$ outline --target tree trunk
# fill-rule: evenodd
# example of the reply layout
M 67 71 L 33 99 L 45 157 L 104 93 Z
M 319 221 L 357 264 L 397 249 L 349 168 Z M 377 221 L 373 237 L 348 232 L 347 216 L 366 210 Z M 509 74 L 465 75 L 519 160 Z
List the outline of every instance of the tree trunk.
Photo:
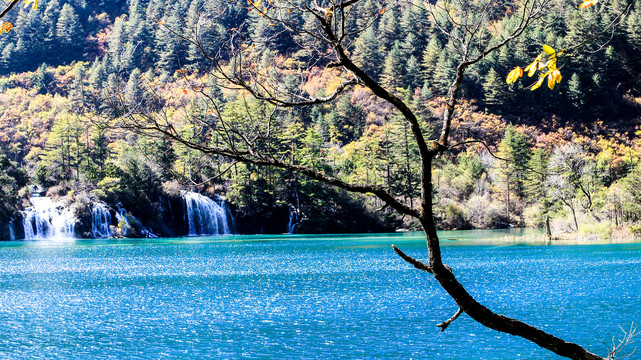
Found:
M 436 234 L 435 224 L 431 218 L 422 217 L 421 223 L 425 231 L 429 250 L 430 267 L 435 278 L 455 301 L 461 310 L 478 322 L 491 329 L 522 337 L 561 356 L 576 360 L 604 360 L 603 358 L 591 353 L 580 346 L 563 340 L 526 323 L 493 312 L 476 301 L 456 278 L 449 267 L 445 266 L 441 261 L 439 240 Z
M 551 230 L 549 214 L 546 214 L 545 223 L 546 238 L 549 242 L 550 241 L 552 237 Z

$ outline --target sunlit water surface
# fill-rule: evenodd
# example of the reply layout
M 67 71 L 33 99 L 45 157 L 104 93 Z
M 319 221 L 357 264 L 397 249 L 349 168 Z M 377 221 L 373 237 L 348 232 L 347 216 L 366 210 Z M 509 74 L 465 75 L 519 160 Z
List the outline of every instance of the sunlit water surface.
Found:
M 518 338 L 488 330 L 464 315 L 442 333 L 435 325 L 451 316 L 457 308 L 430 275 L 413 269 L 390 250 L 393 242 L 415 257 L 426 258 L 425 244 L 419 233 L 323 236 L 237 236 L 198 238 L 138 240 L 82 240 L 62 242 L 0 242 L 0 359 L 354 359 L 377 358 L 412 359 L 557 359 L 548 352 Z M 606 349 L 600 341 L 641 320 L 641 244 L 550 246 L 521 244 L 518 231 L 507 240 L 495 241 L 508 232 L 444 232 L 444 258 L 471 293 L 495 311 L 524 320 L 605 356 Z

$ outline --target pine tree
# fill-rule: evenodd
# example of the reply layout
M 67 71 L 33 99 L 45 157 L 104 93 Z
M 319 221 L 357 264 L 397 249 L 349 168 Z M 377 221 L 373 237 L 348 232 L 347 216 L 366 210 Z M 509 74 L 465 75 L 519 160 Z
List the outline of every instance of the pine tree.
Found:
M 134 0 L 130 2 L 129 13 L 129 19 L 126 24 L 126 32 L 129 44 L 129 54 L 127 54 L 129 63 L 127 68 L 139 67 L 145 69 L 153 66 L 153 52 L 152 48 L 153 40 L 152 31 L 148 21 L 145 18 L 144 7 L 139 0 Z
M 637 55 L 641 55 L 641 8 L 637 8 L 632 10 L 628 16 L 626 22 L 626 27 L 628 44 L 633 48 Z
M 47 92 L 47 86 L 50 81 L 49 77 L 46 71 L 48 67 L 46 63 L 44 63 L 32 74 L 30 81 L 30 87 L 34 89 L 36 93 L 43 94 Z
M 386 10 L 381 18 L 380 22 L 378 27 L 377 36 L 380 41 L 381 47 L 382 49 L 387 50 L 392 49 L 396 41 L 400 40 L 399 38 L 398 23 L 398 19 L 396 11 L 394 8 L 391 8 Z
M 584 110 L 585 102 L 585 98 L 584 89 L 581 83 L 580 77 L 577 73 L 573 73 L 568 81 L 567 90 L 568 99 L 570 100 L 571 108 L 575 116 L 579 117 L 583 114 Z
M 441 44 L 436 36 L 433 36 L 430 40 L 427 46 L 423 52 L 423 61 L 420 63 L 423 68 L 423 75 L 425 78 L 426 83 L 432 86 L 434 82 L 433 75 L 434 77 L 434 70 L 436 70 L 436 63 L 438 60 L 439 53 L 441 52 Z
M 527 165 L 531 157 L 531 139 L 524 134 L 515 130 L 513 126 L 510 126 L 506 129 L 504 137 L 499 144 L 497 156 L 502 159 L 499 164 L 498 172 L 500 180 L 500 188 L 506 207 L 506 218 L 510 222 L 510 215 L 517 199 L 521 199 L 525 194 L 525 178 Z
M 73 7 L 67 3 L 61 9 L 56 28 L 56 35 L 60 43 L 67 51 L 73 52 L 67 56 L 71 59 L 71 55 L 75 54 L 76 50 L 82 47 L 82 41 L 84 37 L 81 23 Z
M 405 79 L 403 67 L 402 56 L 399 43 L 396 42 L 386 57 L 383 71 L 381 75 L 381 81 L 383 86 L 393 91 L 399 87 L 403 87 L 405 83 L 404 79 Z
M 85 67 L 83 63 L 77 63 L 74 70 L 75 74 L 74 79 L 69 89 L 69 93 L 68 97 L 71 110 L 74 111 L 81 112 L 84 105 L 85 90 L 84 81 L 86 75 L 86 71 Z
M 111 61 L 111 68 L 116 69 L 120 69 L 120 64 L 121 54 L 124 48 L 126 41 L 126 23 L 122 17 L 118 17 L 115 21 L 112 27 L 112 31 L 109 35 L 108 42 L 108 47 L 107 51 L 108 57 Z M 107 69 L 104 70 L 108 71 Z
M 58 46 L 57 25 L 60 12 L 60 3 L 56 0 L 49 0 L 42 16 L 42 26 L 46 31 L 42 40 L 42 47 L 44 55 L 49 59 L 58 59 L 60 55 L 60 51 L 57 51 L 56 47 Z
M 383 59 L 382 59 L 380 51 L 380 44 L 377 38 L 375 28 L 372 26 L 360 34 L 354 45 L 354 61 L 369 75 L 377 79 L 380 71 L 380 67 Z
M 336 105 L 335 111 L 331 111 L 328 117 L 328 124 L 335 127 L 338 133 L 338 139 L 342 144 L 346 144 L 359 138 L 362 134 L 365 127 L 366 114 L 362 108 L 353 105 L 348 96 L 341 97 Z
M 142 99 L 143 92 L 140 85 L 140 78 L 141 72 L 139 68 L 134 68 L 131 72 L 129 79 L 125 87 L 125 98 L 127 102 L 133 106 L 137 106 Z
M 504 96 L 504 92 L 503 88 L 504 82 L 503 80 L 494 69 L 495 68 L 490 68 L 489 72 L 488 72 L 482 85 L 484 92 L 484 101 L 485 105 L 491 108 L 498 107 L 503 104 Z
M 455 72 L 453 61 L 451 59 L 447 48 L 445 48 L 440 51 L 434 70 L 432 80 L 432 85 L 435 94 L 441 95 L 446 94 L 453 80 L 454 80 Z
M 180 66 L 180 46 L 177 38 L 173 34 L 162 27 L 159 27 L 155 34 L 156 52 L 157 59 L 156 66 L 157 66 L 166 73 L 171 74 Z M 179 22 L 179 18 L 174 12 L 166 21 L 167 26 L 176 26 Z
M 12 61 L 14 54 L 15 47 L 14 43 L 8 43 L 3 49 L 1 54 L 0 55 L 0 69 L 4 71 L 5 72 L 7 72 L 11 70 L 13 66 Z
M 25 59 L 36 58 L 42 55 L 42 50 L 40 46 L 40 18 L 36 11 L 30 11 L 28 7 L 24 7 L 20 11 L 16 20 L 15 27 L 21 30 L 13 34 L 15 43 L 15 47 L 11 61 L 13 70 L 18 71 L 24 71 L 35 70 L 41 63 L 21 60 Z M 15 60 L 20 59 L 20 61 Z
M 96 59 L 92 64 L 91 68 L 89 69 L 88 76 L 88 81 L 90 86 L 94 89 L 99 89 L 102 87 L 102 83 L 106 80 L 106 74 L 101 62 Z
M 421 52 L 421 45 L 419 40 L 414 33 L 409 33 L 405 38 L 401 44 L 401 53 L 404 58 L 408 58 L 411 56 L 419 56 Z
M 410 89 L 414 89 L 421 86 L 421 70 L 419 62 L 415 56 L 411 55 L 407 62 L 406 69 L 406 85 L 410 87 Z
M 375 27 L 375 24 L 370 24 L 372 17 L 378 13 L 381 9 L 375 0 L 366 0 L 357 7 L 358 16 L 357 14 L 356 19 L 356 24 L 357 30 L 362 30 L 369 26 Z
M 544 149 L 538 148 L 532 151 L 532 154 L 527 164 L 527 168 L 531 170 L 526 172 L 526 176 L 524 182 L 524 193 L 529 203 L 540 203 L 542 206 L 542 215 L 547 213 L 550 203 L 548 198 L 547 189 L 545 185 L 547 178 L 549 158 Z
M 411 33 L 416 39 L 421 30 L 420 25 L 417 19 L 416 12 L 412 10 L 415 6 L 411 5 L 410 6 L 402 10 L 402 15 L 399 27 L 401 31 L 400 38 L 407 38 Z M 416 43 L 417 47 L 421 48 L 423 44 L 420 42 L 419 38 Z

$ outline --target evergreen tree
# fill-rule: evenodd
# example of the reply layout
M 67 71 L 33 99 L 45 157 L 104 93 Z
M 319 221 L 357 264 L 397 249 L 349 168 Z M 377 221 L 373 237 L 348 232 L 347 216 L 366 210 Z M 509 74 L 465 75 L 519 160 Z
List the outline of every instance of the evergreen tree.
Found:
M 69 58 L 61 60 L 71 60 L 71 56 L 79 49 L 82 48 L 82 42 L 84 35 L 81 23 L 74 9 L 70 4 L 67 3 L 62 6 L 56 27 L 56 35 L 60 43 L 66 51 L 72 52 L 66 56 Z
M 383 71 L 381 75 L 381 79 L 382 85 L 388 89 L 394 90 L 399 87 L 403 87 L 405 83 L 405 73 L 403 67 L 402 55 L 399 43 L 396 42 L 386 57 Z
M 17 163 L 10 161 L 4 152 L 0 150 L 0 224 L 9 222 L 14 213 L 18 210 L 19 200 L 19 190 L 27 184 L 28 178 L 26 171 L 20 167 Z
M 107 51 L 108 57 L 103 58 L 105 59 L 109 58 L 111 60 L 110 63 L 112 69 L 121 69 L 121 54 L 124 49 L 126 41 L 126 23 L 123 17 L 118 17 L 115 21 L 112 27 L 112 31 L 109 35 L 108 42 L 108 47 Z M 106 72 L 108 70 L 105 68 Z
M 380 46 L 375 29 L 372 25 L 360 34 L 354 45 L 354 61 L 367 73 L 374 78 L 378 78 L 379 68 L 382 61 L 380 50 Z
M 157 59 L 156 66 L 157 66 L 166 73 L 171 74 L 181 66 L 180 55 L 180 46 L 176 37 L 169 31 L 162 26 L 157 29 L 155 34 L 156 52 Z M 166 22 L 166 26 L 177 26 L 180 22 L 178 15 L 174 12 L 171 13 L 173 14 L 169 16 Z
M 6 72 L 10 71 L 13 66 L 12 60 L 14 56 L 15 48 L 15 47 L 14 43 L 8 43 L 3 49 L 1 54 L 0 55 L 0 69 L 1 69 Z
M 42 25 L 46 32 L 42 39 L 43 54 L 49 59 L 58 59 L 60 55 L 60 51 L 56 48 L 59 44 L 58 40 L 57 29 L 58 20 L 60 12 L 60 3 L 56 0 L 49 0 L 42 16 Z
M 140 80 L 141 73 L 140 69 L 134 68 L 129 77 L 129 79 L 125 87 L 125 98 L 127 102 L 133 106 L 137 106 L 140 102 L 142 100 L 143 92 L 140 85 L 141 78 Z
M 485 105 L 491 108 L 496 108 L 503 104 L 504 96 L 503 97 L 504 92 L 503 88 L 504 82 L 503 80 L 494 69 L 495 68 L 490 68 L 489 72 L 488 72 L 482 85 L 484 92 L 484 101 Z
M 411 42 L 416 46 L 416 51 L 419 52 L 413 55 L 418 55 L 425 44 L 424 44 L 423 40 L 419 35 L 423 27 L 420 25 L 424 25 L 419 20 L 420 16 L 414 8 L 413 4 L 408 7 L 402 10 L 402 15 L 399 28 L 401 31 L 401 39 L 406 39 L 411 33 L 415 40 Z
M 567 94 L 570 101 L 571 108 L 575 116 L 580 117 L 583 115 L 585 103 L 585 97 L 584 90 L 581 84 L 581 81 L 577 73 L 573 73 L 571 76 L 567 86 Z
M 337 130 L 339 134 L 339 140 L 342 144 L 346 144 L 357 139 L 362 135 L 365 125 L 366 114 L 362 108 L 353 105 L 348 96 L 341 97 L 336 105 L 336 110 L 331 112 L 329 124 L 331 126 L 333 125 Z
M 442 95 L 446 94 L 455 76 L 455 71 L 453 62 L 446 47 L 440 51 L 434 70 L 432 80 L 433 85 L 432 85 L 435 94 Z
M 421 86 L 421 70 L 419 62 L 415 56 L 411 55 L 408 60 L 406 67 L 406 85 L 410 87 L 410 89 L 414 89 Z
M 434 82 L 434 72 L 436 69 L 436 64 L 438 60 L 439 53 L 441 52 L 441 44 L 436 36 L 433 36 L 430 40 L 427 46 L 423 52 L 423 59 L 421 65 L 423 68 L 423 76 L 425 76 L 425 81 L 429 86 L 433 86 Z
M 632 10 L 628 16 L 626 22 L 626 29 L 628 38 L 627 38 L 629 46 L 633 48 L 637 55 L 641 55 L 641 9 L 637 8 Z
M 377 31 L 377 35 L 380 40 L 381 47 L 383 51 L 387 50 L 392 49 L 396 41 L 400 40 L 399 36 L 398 25 L 398 19 L 396 10 L 392 7 L 384 12 L 380 20 Z
M 30 84 L 31 88 L 35 89 L 36 93 L 43 94 L 47 92 L 47 86 L 50 81 L 49 77 L 46 72 L 48 67 L 46 63 L 43 63 L 33 74 L 30 80 Z
M 524 193 L 529 203 L 540 203 L 542 206 L 542 215 L 546 214 L 551 202 L 548 198 L 547 189 L 545 185 L 547 178 L 549 158 L 544 149 L 538 148 L 533 150 L 530 158 L 527 164 L 528 172 L 527 170 L 524 185 Z
M 527 165 L 531 157 L 531 139 L 526 135 L 509 126 L 506 130 L 503 138 L 499 144 L 497 156 L 501 159 L 498 170 L 500 181 L 499 188 L 505 202 L 506 218 L 509 222 L 513 211 L 514 204 L 525 195 L 525 182 Z
M 360 4 L 356 10 L 358 12 L 358 16 L 356 16 L 356 26 L 357 30 L 361 30 L 365 29 L 369 26 L 376 26 L 370 23 L 372 16 L 376 14 L 380 11 L 380 7 L 375 0 L 366 0 Z
M 68 98 L 70 101 L 70 107 L 72 111 L 82 112 L 82 108 L 84 107 L 85 89 L 84 80 L 86 76 L 86 70 L 84 64 L 78 63 L 75 67 L 75 76 L 73 81 L 69 89 L 69 93 Z
M 421 53 L 421 45 L 419 40 L 414 33 L 409 33 L 405 38 L 401 44 L 401 53 L 404 58 L 408 58 L 411 56 L 419 56 Z
M 88 82 L 90 86 L 94 89 L 101 89 L 102 85 L 106 80 L 106 73 L 103 67 L 101 62 L 96 59 L 92 64 L 91 68 L 89 69 L 88 76 Z

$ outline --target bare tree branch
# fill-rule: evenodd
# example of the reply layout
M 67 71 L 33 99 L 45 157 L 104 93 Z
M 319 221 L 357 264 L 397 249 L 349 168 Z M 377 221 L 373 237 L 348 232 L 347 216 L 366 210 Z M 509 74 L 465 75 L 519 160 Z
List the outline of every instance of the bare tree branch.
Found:
M 459 307 L 455 314 L 450 318 L 443 322 L 439 324 L 437 324 L 437 327 L 441 328 L 441 332 L 445 331 L 446 328 L 463 313 L 463 310 Z
M 407 255 L 402 251 L 395 245 L 392 245 L 393 250 L 404 260 L 412 265 L 416 268 L 420 270 L 428 272 L 433 274 L 433 271 L 431 267 L 418 260 Z

